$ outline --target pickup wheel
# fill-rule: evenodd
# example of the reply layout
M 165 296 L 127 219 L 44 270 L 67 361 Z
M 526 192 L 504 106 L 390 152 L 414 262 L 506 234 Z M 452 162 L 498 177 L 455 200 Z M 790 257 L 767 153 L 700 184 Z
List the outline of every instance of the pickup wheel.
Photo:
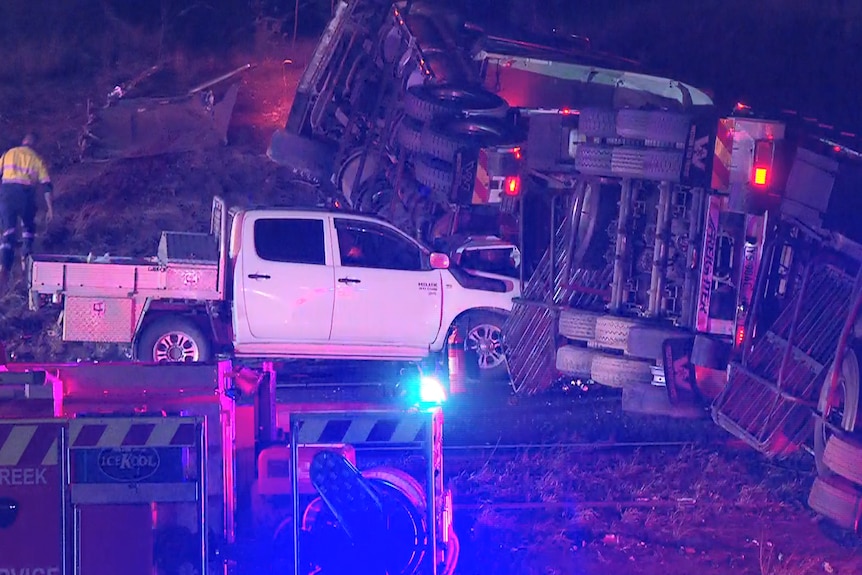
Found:
M 199 327 L 192 320 L 181 317 L 164 317 L 154 321 L 143 330 L 135 347 L 135 360 L 150 363 L 184 363 L 205 362 L 211 360 L 211 344 L 209 340 Z
M 464 341 L 465 350 L 471 357 L 475 357 L 476 363 L 474 370 L 475 377 L 481 382 L 495 383 L 508 380 L 508 367 L 503 349 L 502 334 L 502 327 L 505 321 L 505 315 L 488 311 L 477 311 L 469 313 L 466 319 L 466 335 Z

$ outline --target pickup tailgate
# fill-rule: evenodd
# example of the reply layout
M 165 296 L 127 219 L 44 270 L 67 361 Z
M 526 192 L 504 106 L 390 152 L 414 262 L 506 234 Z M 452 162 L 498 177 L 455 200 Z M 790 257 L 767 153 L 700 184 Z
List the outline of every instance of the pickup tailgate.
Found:
M 81 341 L 126 343 L 131 342 L 148 301 L 161 299 L 206 301 L 220 300 L 218 263 L 162 263 L 142 258 L 90 258 L 86 256 L 36 256 L 32 261 L 29 277 L 29 308 L 37 311 L 47 300 L 62 304 L 63 341 Z
M 85 256 L 65 256 L 37 256 L 33 258 L 30 274 L 29 285 L 31 294 L 95 297 L 137 297 L 206 300 L 220 300 L 217 263 L 162 263 L 144 258 L 123 258 L 111 257 L 91 259 Z M 39 305 L 31 296 L 31 308 Z

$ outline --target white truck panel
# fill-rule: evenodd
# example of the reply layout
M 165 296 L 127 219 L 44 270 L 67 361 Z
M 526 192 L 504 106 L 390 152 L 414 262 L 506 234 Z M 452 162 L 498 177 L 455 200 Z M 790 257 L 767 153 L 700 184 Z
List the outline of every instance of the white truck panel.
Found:
M 131 297 L 135 296 L 165 299 L 171 298 L 180 299 L 210 300 L 221 299 L 218 288 L 218 266 L 214 264 L 172 264 L 164 265 L 143 259 L 109 258 L 104 261 L 87 261 L 86 257 L 68 256 L 34 256 L 30 274 L 30 289 L 32 293 L 50 295 L 61 293 L 67 296 L 102 297 Z

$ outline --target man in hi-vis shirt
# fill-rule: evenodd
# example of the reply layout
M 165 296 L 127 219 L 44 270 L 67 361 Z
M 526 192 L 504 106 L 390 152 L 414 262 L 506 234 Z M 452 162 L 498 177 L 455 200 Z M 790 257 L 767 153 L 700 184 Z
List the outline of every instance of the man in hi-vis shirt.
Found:
M 14 252 L 16 245 L 16 235 L 19 218 L 22 224 L 22 270 L 26 265 L 26 259 L 31 252 L 35 235 L 35 219 L 37 211 L 37 191 L 42 188 L 47 207 L 46 221 L 50 222 L 53 217 L 52 183 L 44 161 L 33 149 L 36 142 L 36 136 L 29 132 L 24 138 L 20 146 L 10 149 L 0 158 L 0 224 L 0 288 L 6 287 L 14 260 Z

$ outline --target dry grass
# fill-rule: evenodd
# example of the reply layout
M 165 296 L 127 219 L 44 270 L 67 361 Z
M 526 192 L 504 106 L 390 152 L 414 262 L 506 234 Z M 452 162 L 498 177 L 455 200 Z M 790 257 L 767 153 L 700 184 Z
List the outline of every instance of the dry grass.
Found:
M 850 573 L 862 563 L 820 535 L 804 502 L 812 473 L 764 463 L 758 455 L 748 451 L 700 448 L 622 453 L 575 453 L 563 450 L 544 454 L 520 453 L 462 466 L 452 482 L 458 500 L 482 502 L 572 502 L 571 508 L 552 506 L 517 510 L 486 507 L 472 518 L 473 542 L 486 554 L 492 546 L 508 558 L 498 565 L 499 573 L 558 573 L 561 564 L 578 564 L 588 573 L 588 566 L 604 566 L 602 572 L 615 572 L 634 561 L 640 573 L 748 573 L 766 575 L 801 575 L 820 572 L 825 561 L 838 573 Z

